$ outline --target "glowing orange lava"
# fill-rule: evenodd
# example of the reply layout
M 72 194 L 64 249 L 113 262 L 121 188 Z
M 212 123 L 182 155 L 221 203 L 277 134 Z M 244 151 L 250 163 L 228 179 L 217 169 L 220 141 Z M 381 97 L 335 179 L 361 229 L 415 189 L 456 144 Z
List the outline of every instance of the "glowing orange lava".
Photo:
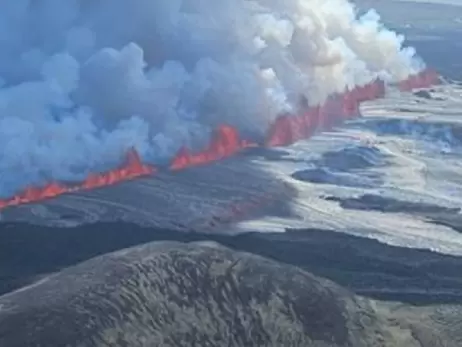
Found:
M 433 85 L 436 85 L 440 83 L 440 78 L 436 71 L 430 69 L 426 69 L 417 74 L 411 76 L 407 79 L 398 83 L 398 88 L 402 91 L 411 91 L 414 89 L 427 88 Z
M 141 176 L 150 175 L 157 171 L 154 167 L 143 164 L 137 152 L 133 148 L 127 153 L 126 162 L 121 167 L 102 173 L 92 173 L 81 183 L 71 186 L 64 185 L 57 182 L 52 182 L 42 187 L 28 187 L 23 191 L 8 199 L 4 200 L 0 200 L 0 209 L 11 206 L 40 201 L 58 196 L 66 193 L 93 189 L 114 184 Z
M 257 145 L 245 140 L 241 140 L 238 131 L 234 127 L 227 125 L 220 125 L 217 129 L 209 145 L 203 150 L 197 153 L 191 153 L 186 147 L 182 147 L 172 161 L 170 167 L 171 170 L 181 170 L 192 166 L 201 165 L 222 159 L 233 155 L 246 148 L 253 147 Z
M 317 131 L 322 130 L 329 130 L 338 122 L 354 118 L 360 115 L 359 110 L 359 103 L 368 100 L 372 100 L 383 96 L 385 92 L 385 84 L 381 81 L 377 80 L 369 84 L 330 98 L 321 106 L 302 111 L 300 115 L 285 114 L 278 117 L 274 123 L 270 127 L 264 144 L 269 147 L 278 146 L 285 146 L 307 138 Z
M 281 115 L 270 127 L 264 142 L 266 147 L 285 146 L 309 137 L 317 131 L 329 129 L 338 122 L 354 118 L 360 116 L 359 107 L 361 102 L 372 100 L 383 97 L 385 93 L 385 85 L 383 81 L 377 80 L 366 85 L 349 90 L 342 94 L 329 98 L 325 104 L 317 107 L 302 109 L 299 115 Z M 28 187 L 23 191 L 8 199 L 0 200 L 0 209 L 11 206 L 39 201 L 51 198 L 67 193 L 98 188 L 114 184 L 142 176 L 154 174 L 157 170 L 152 166 L 144 164 L 136 151 L 132 149 L 127 154 L 126 163 L 119 168 L 103 173 L 91 173 L 82 183 L 71 186 L 53 182 L 43 187 Z M 186 147 L 182 147 L 170 164 L 170 170 L 180 170 L 192 166 L 205 164 L 231 156 L 249 147 L 257 147 L 255 143 L 241 139 L 238 130 L 228 125 L 219 125 L 210 143 L 204 150 L 197 153 L 192 153 Z M 439 76 L 434 70 L 424 70 L 418 74 L 411 76 L 406 80 L 399 83 L 398 88 L 403 91 L 408 91 L 419 88 L 425 88 L 439 83 Z

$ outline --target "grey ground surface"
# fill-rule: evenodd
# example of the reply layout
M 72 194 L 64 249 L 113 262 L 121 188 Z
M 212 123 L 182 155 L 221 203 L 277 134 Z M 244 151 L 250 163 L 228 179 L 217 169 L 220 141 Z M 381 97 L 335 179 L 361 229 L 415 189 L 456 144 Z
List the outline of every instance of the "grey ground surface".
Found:
M 239 212 L 253 212 L 253 206 L 264 207 L 284 213 L 284 204 L 295 192 L 290 186 L 276 179 L 252 163 L 251 157 L 239 156 L 233 158 L 174 173 L 161 173 L 151 177 L 143 178 L 96 190 L 66 195 L 39 203 L 10 208 L 2 211 L 1 217 L 4 222 L 20 221 L 52 226 L 71 226 L 101 221 L 125 221 L 143 225 L 180 230 L 190 230 L 197 227 L 201 229 L 208 228 L 213 230 L 215 222 L 224 223 L 246 217 Z M 236 211 L 234 215 L 229 214 L 232 210 Z
M 254 155 L 248 155 L 171 175 L 166 174 L 125 183 L 105 189 L 61 197 L 42 203 L 2 211 L 0 229 L 0 347 L 77 346 L 202 346 L 415 347 L 462 347 L 462 258 L 439 254 L 429 251 L 388 246 L 376 241 L 326 230 L 312 229 L 264 234 L 220 235 L 222 224 L 261 214 L 276 216 L 290 214 L 288 204 L 296 192 L 289 186 L 253 163 Z M 462 8 L 408 3 L 384 0 L 356 0 L 361 9 L 375 7 L 388 25 L 406 33 L 409 43 L 415 46 L 429 64 L 450 79 L 462 79 L 460 39 Z M 458 209 L 445 209 L 438 205 L 416 204 L 369 195 L 360 195 L 353 199 L 325 196 L 347 209 L 380 211 L 391 216 L 399 209 L 462 233 L 462 220 Z M 304 181 L 336 180 L 320 170 L 323 166 L 345 172 L 341 158 L 348 157 L 350 167 L 355 159 L 347 152 L 331 153 L 321 158 L 317 170 L 294 172 L 294 178 Z M 201 244 L 183 244 L 166 240 L 184 241 L 213 240 L 233 249 Z M 376 153 L 362 151 L 356 165 L 369 165 L 362 158 L 380 158 Z M 277 150 L 262 154 L 269 160 L 279 155 Z M 380 176 L 372 176 L 362 184 L 382 180 Z M 34 282 L 38 283 L 18 292 L 11 292 Z M 320 277 L 335 281 L 345 289 Z M 346 186 L 358 183 L 341 181 Z
M 459 307 L 452 306 L 449 315 L 444 307 L 407 310 L 402 306 L 380 304 L 355 296 L 331 282 L 311 275 L 298 268 L 278 263 L 246 253 L 235 252 L 213 243 L 186 244 L 167 242 L 158 242 L 140 246 L 95 258 L 43 280 L 35 285 L 4 296 L 0 298 L 0 345 L 12 347 L 45 346 L 304 346 L 328 347 L 341 346 L 367 347 L 380 346 L 407 347 L 418 346 L 425 347 L 456 346 L 461 343 L 462 328 L 459 316 Z

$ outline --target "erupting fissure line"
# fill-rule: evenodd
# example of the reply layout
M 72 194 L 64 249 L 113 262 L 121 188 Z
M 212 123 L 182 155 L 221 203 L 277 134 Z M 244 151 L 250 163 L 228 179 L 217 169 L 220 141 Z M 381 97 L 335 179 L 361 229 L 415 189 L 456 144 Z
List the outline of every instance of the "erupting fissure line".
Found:
M 356 88 L 341 95 L 332 96 L 324 105 L 303 110 L 300 115 L 281 115 L 270 127 L 265 140 L 265 147 L 286 146 L 309 137 L 317 131 L 327 130 L 337 123 L 359 116 L 359 103 L 383 97 L 385 93 L 385 85 L 383 81 L 377 80 L 364 86 Z M 135 149 L 131 149 L 127 154 L 126 161 L 121 167 L 102 173 L 91 173 L 84 181 L 77 184 L 67 185 L 56 182 L 52 182 L 42 187 L 30 187 L 8 199 L 0 200 L 0 210 L 7 207 L 40 201 L 64 194 L 103 187 L 140 177 L 155 174 L 158 170 L 150 165 L 143 163 Z M 186 147 L 182 147 L 172 161 L 169 169 L 173 171 L 180 170 L 193 166 L 205 164 L 231 156 L 249 147 L 258 147 L 256 143 L 240 138 L 238 130 L 228 125 L 220 125 L 216 131 L 209 145 L 199 153 L 191 153 Z M 438 74 L 432 70 L 425 70 L 397 84 L 400 91 L 409 91 L 420 88 L 427 88 L 440 82 Z
M 143 176 L 154 174 L 157 170 L 151 165 L 143 164 L 137 152 L 133 148 L 127 153 L 125 163 L 119 168 L 113 169 L 103 173 L 91 173 L 84 181 L 77 184 L 69 185 L 65 185 L 57 182 L 53 182 L 41 187 L 28 187 L 22 192 L 9 199 L 4 200 L 0 200 L 0 209 L 7 207 L 39 201 L 55 197 L 67 193 L 76 192 L 84 190 L 88 190 L 111 185 L 124 181 Z
M 207 148 L 196 154 L 191 154 L 189 150 L 186 147 L 182 147 L 173 160 L 169 168 L 174 171 L 184 169 L 191 166 L 200 165 L 219 160 L 231 156 L 240 151 L 246 148 L 258 146 L 257 144 L 241 139 L 237 130 L 231 126 L 227 125 L 220 125 L 216 131 L 210 143 Z

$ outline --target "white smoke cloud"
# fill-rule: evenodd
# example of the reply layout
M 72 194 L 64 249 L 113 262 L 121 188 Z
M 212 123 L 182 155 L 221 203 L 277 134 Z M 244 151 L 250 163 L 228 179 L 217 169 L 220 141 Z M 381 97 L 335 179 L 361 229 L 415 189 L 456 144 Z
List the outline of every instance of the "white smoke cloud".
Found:
M 211 128 L 223 121 L 248 131 L 262 132 L 279 113 L 295 109 L 301 93 L 313 104 L 323 102 L 330 93 L 343 91 L 347 87 L 364 84 L 379 76 L 389 81 L 397 81 L 423 68 L 413 49 L 402 48 L 403 38 L 381 26 L 378 14 L 372 11 L 358 19 L 353 5 L 345 0 L 43 0 L 16 0 L 0 2 L 0 178 L 0 195 L 7 195 L 28 184 L 39 184 L 51 179 L 70 180 L 80 179 L 92 170 L 100 170 L 118 163 L 128 148 L 134 146 L 145 159 L 155 161 L 171 157 L 181 145 L 199 146 L 207 141 Z

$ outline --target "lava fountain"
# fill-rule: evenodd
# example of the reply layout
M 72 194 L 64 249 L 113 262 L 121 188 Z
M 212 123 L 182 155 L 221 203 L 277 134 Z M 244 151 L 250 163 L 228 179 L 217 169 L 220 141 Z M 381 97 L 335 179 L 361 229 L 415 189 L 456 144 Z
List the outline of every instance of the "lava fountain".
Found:
M 57 182 L 52 182 L 42 187 L 28 187 L 23 191 L 8 199 L 0 200 L 0 209 L 12 206 L 40 201 L 56 197 L 63 194 L 99 188 L 111 185 L 139 177 L 153 174 L 157 171 L 155 167 L 142 163 L 142 162 L 136 150 L 132 149 L 127 152 L 125 163 L 118 168 L 113 169 L 103 173 L 90 173 L 84 181 L 80 183 L 71 185 L 67 185 Z

